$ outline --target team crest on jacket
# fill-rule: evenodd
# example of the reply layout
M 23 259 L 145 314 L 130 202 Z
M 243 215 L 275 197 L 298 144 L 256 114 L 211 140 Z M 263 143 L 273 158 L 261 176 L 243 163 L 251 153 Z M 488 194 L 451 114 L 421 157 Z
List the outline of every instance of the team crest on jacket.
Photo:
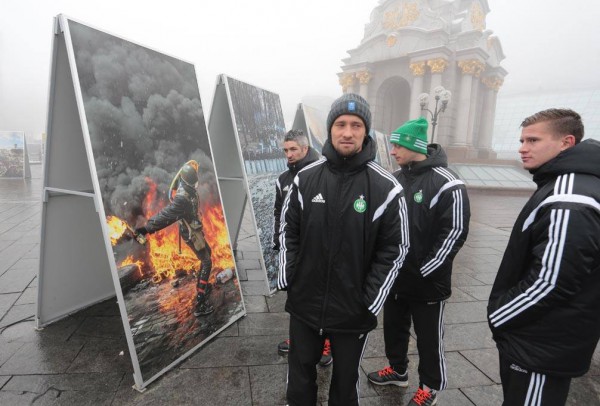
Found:
M 356 200 L 355 201 L 353 206 L 356 212 L 361 213 L 365 212 L 366 208 L 367 208 L 367 204 L 365 200 L 363 195 L 359 195 L 361 196 Z
M 415 202 L 418 203 L 422 203 L 423 199 L 423 197 L 422 190 L 419 190 L 419 191 L 415 193 L 413 197 Z

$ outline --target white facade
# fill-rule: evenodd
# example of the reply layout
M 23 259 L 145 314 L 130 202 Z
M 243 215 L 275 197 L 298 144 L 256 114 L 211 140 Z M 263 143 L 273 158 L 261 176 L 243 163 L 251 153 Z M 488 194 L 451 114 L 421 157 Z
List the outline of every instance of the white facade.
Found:
M 434 111 L 435 105 L 433 89 L 441 85 L 452 92 L 452 99 L 446 111 L 440 114 L 436 131 L 435 142 L 443 145 L 452 159 L 494 158 L 495 154 L 491 148 L 494 118 L 497 94 L 507 73 L 499 64 L 505 58 L 499 39 L 486 29 L 485 17 L 489 11 L 487 0 L 382 0 L 372 12 L 362 40 L 358 47 L 348 52 L 350 56 L 343 60 L 342 72 L 338 74 L 343 91 L 358 93 L 368 100 L 372 108 L 374 129 L 388 134 L 407 120 L 423 116 L 417 97 L 421 92 L 431 94 L 429 109 Z

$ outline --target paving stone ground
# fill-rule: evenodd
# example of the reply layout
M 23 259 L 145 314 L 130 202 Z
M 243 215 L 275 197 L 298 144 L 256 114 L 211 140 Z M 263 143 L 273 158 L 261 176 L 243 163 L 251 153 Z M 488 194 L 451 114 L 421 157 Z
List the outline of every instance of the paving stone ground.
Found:
M 249 217 L 244 217 L 236 258 L 247 314 L 186 360 L 151 384 L 143 394 L 133 390 L 132 368 L 118 308 L 114 299 L 95 305 L 38 331 L 34 329 L 41 215 L 42 165 L 32 165 L 32 180 L 0 180 L 0 405 L 281 405 L 285 404 L 286 357 L 277 354 L 277 343 L 287 337 L 289 315 L 284 312 L 285 293 L 264 297 L 265 283 L 261 276 L 258 252 Z M 441 393 L 437 404 L 455 406 L 469 405 L 486 406 L 500 405 L 502 401 L 496 350 L 485 317 L 486 302 L 515 217 L 528 197 L 522 193 L 470 191 L 472 213 L 470 237 L 456 259 L 453 277 L 453 297 L 447 302 L 445 344 L 449 375 L 448 389 Z M 366 373 L 386 366 L 381 324 L 371 335 L 361 367 L 361 405 L 405 405 L 416 385 L 418 356 L 414 340 L 410 344 L 409 388 L 375 387 L 367 382 Z M 600 405 L 600 354 L 597 350 L 590 371 L 572 382 L 568 405 Z M 319 401 L 326 405 L 331 368 L 319 368 Z

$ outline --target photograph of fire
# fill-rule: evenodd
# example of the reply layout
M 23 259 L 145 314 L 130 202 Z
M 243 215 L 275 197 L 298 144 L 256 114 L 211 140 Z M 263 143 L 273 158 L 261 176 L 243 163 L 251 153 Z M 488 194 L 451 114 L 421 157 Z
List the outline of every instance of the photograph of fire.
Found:
M 253 211 L 265 266 L 269 293 L 275 292 L 277 283 L 278 258 L 277 252 L 272 249 L 272 244 L 274 221 L 273 210 L 275 202 L 275 183 L 278 176 L 287 169 L 285 156 L 282 150 L 282 144 L 285 133 L 285 125 L 279 95 L 232 78 L 228 77 L 227 84 L 231 98 L 238 139 L 240 143 Z
M 23 178 L 24 174 L 24 162 L 25 158 L 24 151 L 24 132 L 6 131 L 0 131 L 0 178 Z
M 215 173 L 194 66 L 188 63 L 70 20 L 69 27 L 100 192 L 116 265 L 130 329 L 143 378 L 147 380 L 242 316 L 245 311 Z

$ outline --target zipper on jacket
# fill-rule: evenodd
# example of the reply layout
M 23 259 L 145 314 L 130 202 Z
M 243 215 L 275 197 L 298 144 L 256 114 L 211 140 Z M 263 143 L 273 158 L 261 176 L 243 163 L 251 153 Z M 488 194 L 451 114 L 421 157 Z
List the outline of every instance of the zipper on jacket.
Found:
M 331 268 L 333 261 L 332 259 L 333 255 L 337 254 L 337 246 L 335 252 L 332 250 L 333 246 L 334 235 L 339 223 L 339 218 L 341 218 L 341 210 L 339 210 L 332 228 L 333 231 L 331 235 L 330 246 L 330 251 L 328 261 L 327 273 L 326 278 L 326 288 L 324 297 L 322 310 L 320 323 L 321 327 L 319 331 L 321 336 L 322 335 L 325 318 L 326 311 L 328 303 L 328 299 L 330 280 Z M 331 207 L 339 208 L 339 198 L 341 194 L 343 185 L 347 176 L 345 173 L 342 176 L 342 180 L 338 184 L 338 189 L 335 195 L 335 200 L 336 204 Z

